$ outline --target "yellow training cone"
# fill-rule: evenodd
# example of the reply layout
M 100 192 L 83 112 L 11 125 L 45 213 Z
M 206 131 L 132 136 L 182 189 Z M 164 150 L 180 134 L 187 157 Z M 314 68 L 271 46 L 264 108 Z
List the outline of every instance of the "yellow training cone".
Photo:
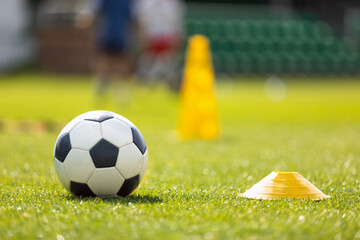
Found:
M 195 35 L 190 38 L 186 55 L 186 61 L 184 71 L 184 77 L 181 91 L 180 108 L 178 130 L 181 137 L 187 139 L 193 138 L 208 139 L 212 139 L 218 136 L 219 132 L 219 127 L 214 89 L 214 74 L 211 61 L 209 42 L 205 36 L 199 35 Z
M 300 174 L 297 172 L 288 172 L 274 171 L 252 187 L 241 195 L 246 198 L 259 199 L 267 199 L 271 200 L 275 199 L 296 198 L 301 199 L 322 200 L 330 197 L 323 193 Z

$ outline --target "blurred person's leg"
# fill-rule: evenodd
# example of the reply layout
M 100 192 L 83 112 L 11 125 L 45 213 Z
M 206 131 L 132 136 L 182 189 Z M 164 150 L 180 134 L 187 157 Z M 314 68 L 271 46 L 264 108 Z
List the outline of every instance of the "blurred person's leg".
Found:
M 144 82 L 151 83 L 155 82 L 157 69 L 157 52 L 156 39 L 151 37 L 144 37 L 143 41 L 142 42 L 142 48 L 141 46 L 142 51 L 141 55 L 139 57 L 137 64 L 137 74 L 141 81 Z
M 110 63 L 111 67 L 111 71 L 115 74 L 116 74 L 116 80 L 118 80 L 114 82 L 114 90 L 116 98 L 117 99 L 119 103 L 124 103 L 129 102 L 131 95 L 131 86 L 133 78 L 134 60 L 134 59 L 131 55 L 131 54 L 126 53 L 122 53 L 120 54 L 112 55 Z
M 97 95 L 99 96 L 103 96 L 107 94 L 112 76 L 111 66 L 111 58 L 108 54 L 104 53 L 99 53 L 99 54 L 96 59 L 96 67 L 95 86 L 95 90 Z
M 149 73 L 150 73 L 150 71 L 153 67 L 154 61 L 154 57 L 146 51 L 144 51 L 139 57 L 137 64 L 137 76 L 138 76 L 140 81 L 143 82 L 151 82 L 152 80 Z
M 158 56 L 159 60 L 159 67 L 158 71 L 160 76 L 171 89 L 176 90 L 178 89 L 180 82 L 180 74 L 178 58 L 176 52 L 170 52 L 164 53 Z

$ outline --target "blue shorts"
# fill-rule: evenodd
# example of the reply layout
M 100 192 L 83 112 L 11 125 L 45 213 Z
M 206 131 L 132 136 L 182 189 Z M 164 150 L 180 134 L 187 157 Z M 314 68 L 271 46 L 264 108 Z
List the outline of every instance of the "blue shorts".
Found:
M 97 49 L 102 53 L 104 53 L 110 55 L 120 55 L 125 53 L 126 49 L 126 47 L 124 43 L 119 41 L 100 41 L 99 40 Z

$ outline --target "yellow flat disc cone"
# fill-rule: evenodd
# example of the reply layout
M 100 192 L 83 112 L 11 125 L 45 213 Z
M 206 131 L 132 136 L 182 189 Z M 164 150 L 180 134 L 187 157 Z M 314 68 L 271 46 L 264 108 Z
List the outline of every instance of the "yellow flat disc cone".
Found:
M 323 193 L 300 174 L 297 172 L 288 172 L 274 171 L 252 187 L 241 195 L 246 198 L 257 199 L 270 199 L 268 200 L 277 199 L 295 198 L 302 199 L 321 200 L 331 197 Z

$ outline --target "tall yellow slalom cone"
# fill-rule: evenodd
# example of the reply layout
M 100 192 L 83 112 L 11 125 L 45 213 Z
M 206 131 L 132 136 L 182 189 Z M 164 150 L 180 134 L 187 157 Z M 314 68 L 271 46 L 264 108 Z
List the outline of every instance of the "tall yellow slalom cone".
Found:
M 323 193 L 300 174 L 296 172 L 288 172 L 274 171 L 252 187 L 241 195 L 246 198 L 257 199 L 267 199 L 271 200 L 278 199 L 294 198 L 301 199 L 322 200 L 330 197 Z
M 219 132 L 219 126 L 217 112 L 216 101 L 214 91 L 215 86 L 214 81 L 214 74 L 211 61 L 209 42 L 205 36 L 199 35 L 195 35 L 190 38 L 186 55 L 186 61 L 184 71 L 184 77 L 181 92 L 180 108 L 178 130 L 181 137 L 185 139 L 199 138 L 200 139 L 212 139 L 218 136 Z

